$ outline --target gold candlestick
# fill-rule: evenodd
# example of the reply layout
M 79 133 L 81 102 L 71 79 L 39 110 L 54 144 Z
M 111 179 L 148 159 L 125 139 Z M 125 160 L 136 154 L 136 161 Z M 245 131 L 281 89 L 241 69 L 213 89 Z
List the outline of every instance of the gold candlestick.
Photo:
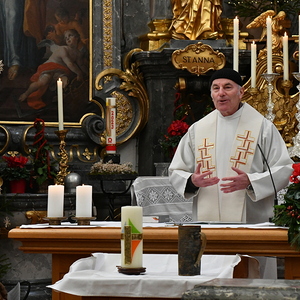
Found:
M 68 167 L 68 155 L 66 150 L 65 149 L 66 144 L 65 140 L 68 130 L 57 130 L 59 131 L 55 131 L 60 140 L 60 143 L 58 156 L 60 156 L 61 157 L 59 161 L 59 171 L 56 178 L 55 183 L 60 185 L 64 185 L 64 178 L 71 172 L 67 171 Z

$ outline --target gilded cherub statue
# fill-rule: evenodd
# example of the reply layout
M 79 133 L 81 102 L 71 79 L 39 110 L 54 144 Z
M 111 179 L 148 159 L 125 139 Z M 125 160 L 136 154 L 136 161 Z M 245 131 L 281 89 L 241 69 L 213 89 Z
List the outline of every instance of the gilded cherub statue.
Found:
M 219 0 L 171 0 L 172 4 L 173 16 L 173 20 L 170 27 L 170 30 L 174 39 L 185 39 L 189 40 L 210 39 L 216 39 L 222 36 L 221 16 L 222 10 L 222 2 Z
M 249 24 L 245 27 L 249 29 L 252 28 L 256 28 L 263 27 L 260 40 L 262 40 L 266 35 L 266 20 L 268 16 L 272 18 L 271 24 L 272 32 L 272 48 L 275 54 L 281 52 L 282 46 L 282 42 L 281 37 L 283 32 L 285 28 L 282 21 L 284 21 L 287 14 L 283 11 L 281 11 L 276 15 L 275 11 L 271 10 L 268 10 L 257 17 Z

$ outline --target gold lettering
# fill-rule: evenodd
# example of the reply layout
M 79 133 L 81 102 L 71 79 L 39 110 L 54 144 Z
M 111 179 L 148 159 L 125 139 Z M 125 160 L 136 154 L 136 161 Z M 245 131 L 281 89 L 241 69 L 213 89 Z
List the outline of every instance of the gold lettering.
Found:
M 172 62 L 175 67 L 179 69 L 186 69 L 190 72 L 198 75 L 203 74 L 210 70 L 215 70 L 220 69 L 224 66 L 226 61 L 224 54 L 219 52 L 220 51 L 215 51 L 208 45 L 203 44 L 200 42 L 197 44 L 188 45 L 184 50 L 175 50 L 172 55 Z

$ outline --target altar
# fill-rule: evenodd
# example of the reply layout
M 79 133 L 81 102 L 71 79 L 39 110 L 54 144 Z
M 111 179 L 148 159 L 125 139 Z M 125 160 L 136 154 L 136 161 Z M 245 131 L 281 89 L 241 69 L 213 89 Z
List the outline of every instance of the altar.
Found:
M 12 229 L 9 233 L 9 237 L 22 242 L 21 250 L 27 253 L 52 253 L 52 282 L 54 283 L 61 279 L 69 270 L 70 265 L 80 258 L 88 257 L 93 253 L 97 252 L 114 253 L 120 253 L 120 241 L 121 235 L 119 222 L 91 222 L 90 226 L 80 226 L 66 223 L 56 227 L 45 224 L 39 224 Z M 277 227 L 272 224 L 266 224 L 242 224 L 238 225 L 222 224 L 202 224 L 202 231 L 207 235 L 207 246 L 205 250 L 205 254 L 231 255 L 242 254 L 253 256 L 272 256 L 285 258 L 285 279 L 300 279 L 300 252 L 294 250 L 287 241 L 287 228 L 283 228 Z M 143 234 L 144 254 L 176 254 L 178 247 L 178 227 L 172 224 L 160 223 L 154 223 L 150 224 L 144 224 Z M 59 293 L 53 293 L 53 299 L 65 299 L 60 297 Z

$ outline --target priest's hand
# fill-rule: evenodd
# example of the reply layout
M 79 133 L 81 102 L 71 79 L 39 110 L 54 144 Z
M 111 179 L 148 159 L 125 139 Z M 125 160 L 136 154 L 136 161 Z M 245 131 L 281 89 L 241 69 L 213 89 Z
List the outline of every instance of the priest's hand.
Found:
M 201 163 L 199 163 L 196 168 L 195 172 L 192 174 L 191 179 L 192 183 L 197 187 L 205 187 L 217 184 L 218 183 L 220 179 L 217 177 L 208 177 L 214 173 L 210 171 L 209 171 L 201 173 Z
M 247 174 L 239 169 L 234 167 L 232 167 L 232 171 L 233 169 L 237 174 L 237 176 L 230 177 L 226 177 L 222 178 L 222 181 L 228 181 L 225 183 L 220 184 L 221 190 L 222 192 L 226 193 L 230 193 L 238 190 L 242 190 L 247 188 L 250 184 L 250 181 Z

